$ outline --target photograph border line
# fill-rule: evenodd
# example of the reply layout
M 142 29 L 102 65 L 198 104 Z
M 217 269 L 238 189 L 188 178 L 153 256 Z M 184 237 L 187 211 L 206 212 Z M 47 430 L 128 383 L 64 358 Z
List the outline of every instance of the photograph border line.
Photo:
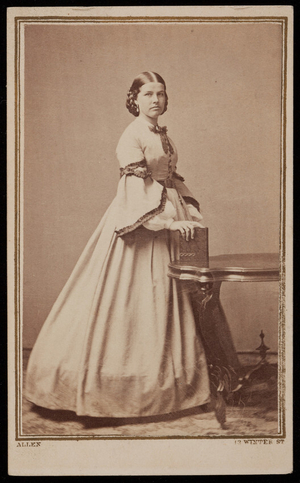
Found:
M 14 204 L 15 208 L 14 231 L 14 257 L 14 274 L 15 336 L 15 441 L 56 440 L 122 440 L 191 439 L 257 439 L 264 438 L 273 439 L 286 438 L 285 399 L 286 382 L 285 347 L 286 339 L 285 326 L 286 254 L 286 156 L 287 118 L 286 114 L 287 104 L 287 60 L 288 16 L 226 17 L 194 17 L 184 16 L 180 17 L 156 16 L 142 17 L 135 16 L 129 17 L 91 17 L 51 16 L 29 17 L 15 17 L 15 35 L 14 39 L 15 47 L 14 55 L 15 63 L 14 69 L 15 81 L 15 104 L 14 108 L 15 118 L 15 183 Z M 280 23 L 282 27 L 282 47 L 281 104 L 281 134 L 280 195 L 280 225 L 279 229 L 280 243 L 280 263 L 278 335 L 278 431 L 277 435 L 265 435 L 193 436 L 165 436 L 153 437 L 100 435 L 73 436 L 29 435 L 23 435 L 21 431 L 22 417 L 22 351 L 21 302 L 21 246 L 20 242 L 21 228 L 21 123 L 21 24 L 47 23 L 51 24 L 59 23 L 76 24 L 80 23 L 113 24 L 174 23 Z

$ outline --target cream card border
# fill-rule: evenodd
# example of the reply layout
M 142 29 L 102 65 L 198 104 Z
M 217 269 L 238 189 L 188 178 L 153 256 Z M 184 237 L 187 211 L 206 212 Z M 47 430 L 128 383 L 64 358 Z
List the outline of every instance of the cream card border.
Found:
M 170 7 L 106 7 L 14 8 L 8 9 L 8 245 L 8 322 L 9 406 L 9 474 L 14 475 L 112 475 L 213 474 L 286 473 L 292 471 L 292 242 L 293 231 L 292 222 L 292 90 L 293 10 L 290 6 L 278 7 L 194 7 L 174 6 Z M 281 268 L 279 362 L 281 376 L 279 386 L 280 409 L 279 420 L 281 442 L 277 444 L 276 439 L 270 444 L 235 445 L 235 438 L 186 439 L 127 439 L 79 438 L 67 439 L 59 438 L 23 437 L 20 428 L 21 389 L 22 385 L 21 364 L 21 319 L 20 302 L 22 298 L 22 227 L 20 223 L 22 212 L 23 129 L 21 124 L 23 100 L 23 29 L 26 22 L 93 22 L 99 19 L 103 22 L 165 22 L 200 21 L 219 22 L 223 21 L 240 22 L 258 21 L 267 22 L 282 22 L 283 30 L 282 116 L 281 169 Z M 20 447 L 17 442 L 43 441 L 39 447 Z

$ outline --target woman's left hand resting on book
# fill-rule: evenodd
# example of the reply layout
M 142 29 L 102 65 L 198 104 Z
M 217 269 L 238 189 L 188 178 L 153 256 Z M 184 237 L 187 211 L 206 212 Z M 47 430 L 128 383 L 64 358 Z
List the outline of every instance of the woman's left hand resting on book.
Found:
M 173 221 L 169 227 L 170 231 L 177 231 L 177 230 L 181 232 L 182 236 L 185 236 L 186 240 L 188 241 L 191 236 L 191 239 L 194 239 L 194 229 L 198 227 L 203 228 L 205 227 L 200 223 L 195 221 L 183 220 L 179 220 L 181 221 Z

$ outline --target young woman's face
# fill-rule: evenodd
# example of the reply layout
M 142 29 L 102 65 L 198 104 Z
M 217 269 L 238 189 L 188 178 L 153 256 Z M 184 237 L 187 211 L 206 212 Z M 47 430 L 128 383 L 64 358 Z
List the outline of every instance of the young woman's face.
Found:
M 140 89 L 140 91 L 137 97 L 137 102 L 140 111 L 140 115 L 148 120 L 153 122 L 153 121 L 157 120 L 158 116 L 163 113 L 165 105 L 165 93 L 164 84 L 154 82 L 150 82 L 143 85 Z

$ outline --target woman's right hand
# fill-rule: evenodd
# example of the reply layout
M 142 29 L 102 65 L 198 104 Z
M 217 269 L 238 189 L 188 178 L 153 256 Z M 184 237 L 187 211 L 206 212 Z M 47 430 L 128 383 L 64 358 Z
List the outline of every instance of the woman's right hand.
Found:
M 173 221 L 169 228 L 172 231 L 177 231 L 177 230 L 181 232 L 182 236 L 185 236 L 186 240 L 187 242 L 191 236 L 191 239 L 195 238 L 194 237 L 194 229 L 198 227 L 203 228 L 205 227 L 200 223 L 195 221 L 183 220 L 179 220 L 181 221 Z

